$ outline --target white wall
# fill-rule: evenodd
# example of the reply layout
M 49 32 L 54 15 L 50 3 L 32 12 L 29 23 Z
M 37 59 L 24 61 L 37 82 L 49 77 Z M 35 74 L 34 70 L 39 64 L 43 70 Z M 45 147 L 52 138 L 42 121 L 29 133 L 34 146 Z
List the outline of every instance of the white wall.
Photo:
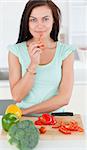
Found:
M 1 0 L 0 3 L 0 68 L 4 68 L 8 67 L 8 53 L 7 46 L 10 44 L 16 43 L 18 36 L 19 31 L 19 27 L 21 15 L 23 11 L 25 5 L 28 0 Z M 67 32 L 68 16 L 68 0 L 67 1 L 63 0 L 53 0 L 60 8 L 61 9 L 63 18 L 62 19 L 62 24 L 64 24 L 65 29 Z
M 7 46 L 10 44 L 16 43 L 18 37 L 19 27 L 21 15 L 25 5 L 26 1 L 22 0 L 18 1 L 20 0 L 13 0 L 15 1 L 7 0 L 2 0 L 4 1 L 0 1 L 0 68 L 4 67 L 8 67 L 8 63 L 7 58 L 8 53 Z

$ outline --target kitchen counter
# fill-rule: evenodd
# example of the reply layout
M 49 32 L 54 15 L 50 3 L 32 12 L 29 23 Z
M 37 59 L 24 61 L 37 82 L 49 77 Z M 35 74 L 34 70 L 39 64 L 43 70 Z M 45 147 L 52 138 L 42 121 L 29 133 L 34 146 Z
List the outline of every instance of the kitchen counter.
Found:
M 85 134 L 84 138 L 81 138 L 77 140 L 75 139 L 68 139 L 52 140 L 40 140 L 38 145 L 37 146 L 34 150 L 87 150 L 87 116 L 83 116 L 82 119 L 85 130 Z M 3 150 L 18 150 L 16 147 L 9 144 L 8 141 L 0 138 L 0 149 Z M 0 135 L 1 133 L 2 128 L 1 125 L 1 120 L 2 116 L 0 116 Z

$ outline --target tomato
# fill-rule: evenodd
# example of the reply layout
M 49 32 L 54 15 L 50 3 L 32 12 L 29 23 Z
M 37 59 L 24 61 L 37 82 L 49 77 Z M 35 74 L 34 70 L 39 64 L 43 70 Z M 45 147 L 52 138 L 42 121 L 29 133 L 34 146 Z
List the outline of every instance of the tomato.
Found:
M 15 114 L 7 113 L 9 114 L 5 114 L 2 118 L 2 126 L 5 131 L 8 131 L 11 126 L 19 121 L 19 120 L 16 116 Z
M 46 132 L 46 128 L 45 127 L 41 127 L 39 130 L 41 134 L 44 134 Z

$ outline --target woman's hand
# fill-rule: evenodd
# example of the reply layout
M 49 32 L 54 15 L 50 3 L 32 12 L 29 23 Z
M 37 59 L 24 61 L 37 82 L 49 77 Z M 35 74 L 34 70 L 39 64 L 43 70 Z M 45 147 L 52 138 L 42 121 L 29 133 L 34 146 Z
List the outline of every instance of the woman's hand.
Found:
M 26 110 L 28 109 L 21 109 L 22 113 L 22 115 L 24 115 L 28 113 Z
M 31 60 L 31 64 L 37 66 L 39 63 L 40 65 L 40 57 L 42 44 L 41 42 L 35 43 L 37 42 L 32 42 L 31 44 L 30 42 L 28 49 L 29 47 L 29 53 Z

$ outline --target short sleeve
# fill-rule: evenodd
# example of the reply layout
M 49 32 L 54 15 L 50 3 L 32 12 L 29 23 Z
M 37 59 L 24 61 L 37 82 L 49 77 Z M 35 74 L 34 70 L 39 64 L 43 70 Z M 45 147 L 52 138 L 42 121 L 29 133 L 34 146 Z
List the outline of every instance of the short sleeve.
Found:
M 61 52 L 62 56 L 61 54 L 62 60 L 63 60 L 67 58 L 71 53 L 76 51 L 76 48 L 70 45 L 64 44 L 63 43 L 61 50 Z
M 19 55 L 19 50 L 17 44 L 13 44 L 15 45 L 8 45 L 7 49 L 11 52 L 16 56 L 18 57 Z

